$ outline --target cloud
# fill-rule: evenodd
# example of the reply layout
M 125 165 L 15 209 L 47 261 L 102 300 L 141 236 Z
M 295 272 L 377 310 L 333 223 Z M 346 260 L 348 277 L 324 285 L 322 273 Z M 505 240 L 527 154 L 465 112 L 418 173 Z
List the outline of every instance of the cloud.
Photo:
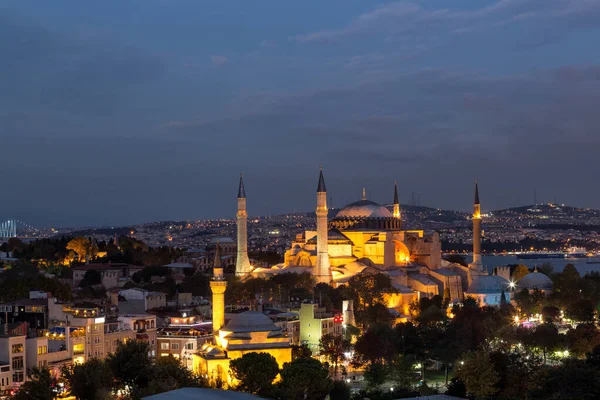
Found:
M 533 27 L 534 31 L 542 29 L 546 33 L 554 33 L 557 38 L 572 30 L 592 25 L 596 26 L 600 25 L 600 2 L 593 0 L 499 0 L 490 5 L 473 10 L 447 9 L 434 9 L 426 8 L 415 2 L 401 1 L 390 3 L 360 15 L 343 27 L 335 29 L 328 29 L 297 35 L 289 38 L 300 43 L 335 42 L 352 37 L 383 34 L 390 40 L 419 36 L 421 40 L 435 39 L 440 35 L 454 35 L 493 29 L 517 23 L 530 23 L 536 20 L 543 25 Z M 542 44 L 541 39 L 536 39 Z
M 115 114 L 133 91 L 148 82 L 158 79 L 164 72 L 164 64 L 160 58 L 139 49 L 124 46 L 108 40 L 77 35 L 69 32 L 58 32 L 4 10 L 0 10 L 0 35 L 3 39 L 0 43 L 0 75 L 7 77 L 1 84 L 0 104 L 10 99 L 10 109 L 21 107 L 30 111 L 50 110 L 72 114 L 102 116 Z
M 230 61 L 229 60 L 226 56 L 220 55 L 209 55 L 209 58 L 212 64 L 218 66 L 222 66 L 228 63 Z
M 271 40 L 264 40 L 260 42 L 260 47 L 267 48 L 271 48 L 276 47 L 276 44 Z

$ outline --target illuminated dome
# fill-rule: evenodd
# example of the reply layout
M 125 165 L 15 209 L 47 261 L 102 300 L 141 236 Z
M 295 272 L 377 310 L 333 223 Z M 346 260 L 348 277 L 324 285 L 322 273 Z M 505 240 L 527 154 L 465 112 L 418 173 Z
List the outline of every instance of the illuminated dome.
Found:
M 360 200 L 346 206 L 337 213 L 336 218 L 393 218 L 392 213 L 385 207 L 379 204 L 369 200 Z
M 281 330 L 279 329 L 268 316 L 260 312 L 248 311 L 233 316 L 222 330 L 234 332 L 254 332 L 277 331 Z
M 553 286 L 553 283 L 549 277 L 542 273 L 536 271 L 528 274 L 518 281 L 517 285 L 519 290 L 525 288 L 529 290 L 537 289 L 542 290 L 552 290 Z
M 509 283 L 506 279 L 496 275 L 482 275 L 480 276 L 476 276 L 471 283 L 468 288 L 467 293 L 472 294 L 478 294 L 499 293 L 503 291 L 508 291 Z
M 351 229 L 356 230 L 364 229 L 371 230 L 401 230 L 401 220 L 393 217 L 392 213 L 384 206 L 369 200 L 364 199 L 352 203 L 341 209 L 330 223 L 330 228 L 336 228 L 342 230 L 347 230 Z

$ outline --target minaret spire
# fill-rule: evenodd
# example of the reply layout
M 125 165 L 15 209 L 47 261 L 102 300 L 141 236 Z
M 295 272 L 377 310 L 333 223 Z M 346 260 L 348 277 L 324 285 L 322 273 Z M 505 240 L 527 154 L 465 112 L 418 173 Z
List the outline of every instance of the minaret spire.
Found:
M 317 227 L 317 258 L 312 273 L 317 283 L 325 283 L 329 284 L 332 282 L 332 278 L 329 260 L 328 247 L 328 224 L 327 217 L 328 213 L 326 189 L 321 165 L 317 193 L 317 205 L 316 209 Z
M 243 180 L 243 175 L 241 172 L 240 175 L 239 185 L 238 192 L 238 198 L 246 198 L 246 195 Z
M 360 199 L 364 200 L 362 201 L 367 200 L 366 189 L 367 188 L 362 188 L 362 198 Z
M 236 275 L 242 277 L 248 276 L 252 270 L 249 259 L 247 249 L 247 202 L 245 189 L 242 174 L 240 174 L 238 193 L 237 200 L 238 207 L 236 216 L 237 220 L 237 246 L 236 269 Z
M 474 210 L 472 219 L 473 223 L 473 260 L 471 266 L 470 264 L 471 269 L 481 272 L 483 272 L 483 266 L 481 256 L 481 212 L 478 186 L 478 182 L 476 180 L 475 185 Z
M 394 194 L 393 213 L 393 217 L 397 219 L 401 219 L 400 207 L 399 203 L 398 190 L 397 185 L 397 181 L 395 181 L 394 186 Z
M 213 331 L 215 335 L 224 325 L 224 313 L 225 309 L 224 298 L 224 294 L 226 290 L 227 283 L 224 279 L 223 270 L 221 260 L 220 244 L 217 241 L 213 264 L 213 277 L 210 283 L 210 286 L 212 294 L 212 313 Z

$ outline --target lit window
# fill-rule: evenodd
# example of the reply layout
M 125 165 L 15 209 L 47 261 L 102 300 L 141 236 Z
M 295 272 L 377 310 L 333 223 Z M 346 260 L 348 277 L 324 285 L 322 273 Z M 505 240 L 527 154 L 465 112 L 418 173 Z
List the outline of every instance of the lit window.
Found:
M 12 347 L 12 354 L 21 353 L 23 352 L 23 344 L 13 344 Z
M 172 343 L 172 347 L 171 345 L 172 350 L 179 350 L 179 343 Z
M 161 343 L 161 350 L 169 350 L 169 343 Z

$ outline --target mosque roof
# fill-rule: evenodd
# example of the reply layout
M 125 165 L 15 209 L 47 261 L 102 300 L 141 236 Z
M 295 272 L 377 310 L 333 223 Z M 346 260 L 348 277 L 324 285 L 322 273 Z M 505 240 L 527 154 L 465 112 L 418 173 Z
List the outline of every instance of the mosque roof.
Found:
M 337 229 L 333 228 L 328 231 L 327 238 L 328 238 L 328 242 L 332 241 L 345 242 L 352 244 L 352 241 L 346 236 Z M 317 235 L 315 235 L 306 242 L 312 244 L 317 244 Z
M 360 200 L 349 204 L 340 210 L 335 217 L 335 219 L 344 218 L 393 218 L 392 213 L 385 207 L 375 202 L 368 200 Z
M 519 289 L 525 288 L 531 290 L 531 289 L 550 290 L 553 288 L 553 282 L 549 277 L 542 273 L 536 271 L 528 274 L 518 281 L 517 285 Z
M 226 325 L 222 330 L 226 331 L 230 331 L 234 333 L 251 332 L 278 331 L 281 329 L 276 326 L 270 318 L 261 312 L 247 311 L 239 314 L 233 315 Z
M 475 294 L 499 293 L 504 290 L 508 290 L 509 283 L 506 279 L 496 275 L 482 275 L 480 276 L 476 276 L 471 283 L 468 288 L 467 293 Z

